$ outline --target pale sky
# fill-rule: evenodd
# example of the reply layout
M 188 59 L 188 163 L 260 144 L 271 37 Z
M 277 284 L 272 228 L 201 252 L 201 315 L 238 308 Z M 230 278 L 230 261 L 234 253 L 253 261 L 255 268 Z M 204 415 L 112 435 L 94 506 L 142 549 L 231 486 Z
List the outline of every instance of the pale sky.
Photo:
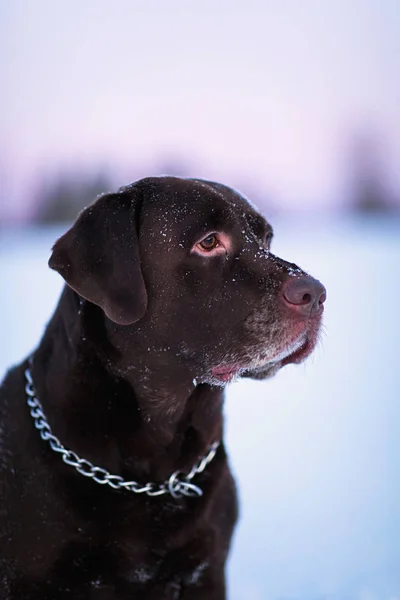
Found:
M 0 0 L 0 62 L 2 83 L 0 122 L 0 168 L 3 214 L 20 214 L 30 202 L 36 177 L 65 164 L 86 169 L 100 164 L 116 170 L 122 184 L 135 177 L 135 164 L 142 174 L 156 174 L 157 165 L 170 154 L 193 167 L 192 175 L 219 179 L 233 186 L 243 180 L 287 207 L 332 206 L 343 194 L 343 173 L 349 135 L 355 130 L 369 128 L 383 140 L 389 184 L 400 193 L 400 0 L 248 0 L 244 1 L 204 0 L 200 3 L 183 1 L 87 0 Z

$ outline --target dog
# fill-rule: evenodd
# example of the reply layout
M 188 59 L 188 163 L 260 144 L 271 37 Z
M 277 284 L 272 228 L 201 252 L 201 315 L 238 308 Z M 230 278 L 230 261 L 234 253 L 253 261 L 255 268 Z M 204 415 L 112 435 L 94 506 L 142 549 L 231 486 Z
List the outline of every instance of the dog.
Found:
M 56 309 L 35 352 L 8 373 L 0 389 L 0 599 L 5 600 L 173 600 L 226 599 L 225 565 L 237 516 L 236 491 L 224 448 L 222 411 L 225 385 L 240 377 L 263 379 L 273 376 L 282 366 L 303 361 L 312 351 L 318 338 L 326 293 L 323 285 L 296 266 L 275 256 L 271 251 L 272 227 L 242 195 L 227 186 L 205 180 L 170 177 L 145 178 L 102 197 L 81 212 L 74 225 L 54 244 L 49 264 L 66 282 Z

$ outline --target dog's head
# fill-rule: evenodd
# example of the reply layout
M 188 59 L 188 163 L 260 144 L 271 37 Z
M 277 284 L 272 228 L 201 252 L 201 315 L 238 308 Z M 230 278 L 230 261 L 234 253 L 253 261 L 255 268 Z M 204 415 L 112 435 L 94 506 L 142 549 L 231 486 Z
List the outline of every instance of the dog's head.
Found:
M 118 350 L 120 371 L 128 368 L 137 355 L 137 343 L 146 350 L 149 362 L 155 360 L 173 370 L 179 369 L 201 382 L 221 385 L 239 375 L 260 378 L 270 376 L 289 363 L 298 363 L 308 356 L 316 344 L 325 297 L 325 287 L 296 266 L 277 257 L 271 252 L 272 228 L 247 200 L 234 190 L 220 184 L 201 180 L 162 177 L 144 179 L 121 189 L 118 193 L 104 196 L 82 212 L 73 227 L 56 242 L 48 265 L 63 276 L 68 285 L 89 303 L 101 307 L 110 342 Z

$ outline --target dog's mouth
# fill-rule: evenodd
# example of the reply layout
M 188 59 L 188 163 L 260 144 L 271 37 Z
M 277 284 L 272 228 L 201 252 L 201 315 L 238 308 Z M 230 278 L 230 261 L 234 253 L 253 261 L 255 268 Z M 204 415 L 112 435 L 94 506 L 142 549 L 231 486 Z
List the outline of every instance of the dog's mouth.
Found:
M 227 383 L 233 380 L 243 371 L 244 367 L 238 364 L 232 364 L 228 365 L 221 365 L 212 369 L 212 377 L 223 383 Z
M 311 342 L 310 336 L 304 336 L 303 340 L 300 343 L 297 348 L 291 351 L 284 357 L 280 361 L 282 366 L 289 364 L 298 364 L 308 357 L 314 348 L 315 344 Z
M 294 341 L 289 344 L 281 351 L 275 355 L 253 365 L 239 363 L 223 364 L 212 369 L 212 377 L 219 382 L 223 384 L 228 383 L 241 376 L 247 377 L 262 378 L 275 374 L 280 368 L 289 364 L 299 364 L 311 354 L 315 347 L 317 340 L 317 335 L 313 333 L 303 333 Z

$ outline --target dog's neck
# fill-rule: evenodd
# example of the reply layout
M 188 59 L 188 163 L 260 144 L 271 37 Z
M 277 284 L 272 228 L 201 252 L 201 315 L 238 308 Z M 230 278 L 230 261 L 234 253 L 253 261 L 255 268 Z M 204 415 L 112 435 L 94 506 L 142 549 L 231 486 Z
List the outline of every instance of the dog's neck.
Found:
M 87 305 L 83 309 L 77 295 L 66 286 L 53 317 L 34 356 L 32 373 L 37 392 L 51 427 L 64 446 L 115 474 L 142 481 L 162 481 L 178 470 L 188 471 L 204 455 L 211 443 L 222 438 L 222 412 L 223 390 L 203 384 L 197 386 L 188 378 L 171 388 L 162 373 L 148 369 L 147 378 L 142 377 L 143 361 L 131 369 L 127 377 L 121 376 L 112 359 L 113 353 L 101 322 L 100 309 Z M 94 314 L 91 322 L 90 310 Z

